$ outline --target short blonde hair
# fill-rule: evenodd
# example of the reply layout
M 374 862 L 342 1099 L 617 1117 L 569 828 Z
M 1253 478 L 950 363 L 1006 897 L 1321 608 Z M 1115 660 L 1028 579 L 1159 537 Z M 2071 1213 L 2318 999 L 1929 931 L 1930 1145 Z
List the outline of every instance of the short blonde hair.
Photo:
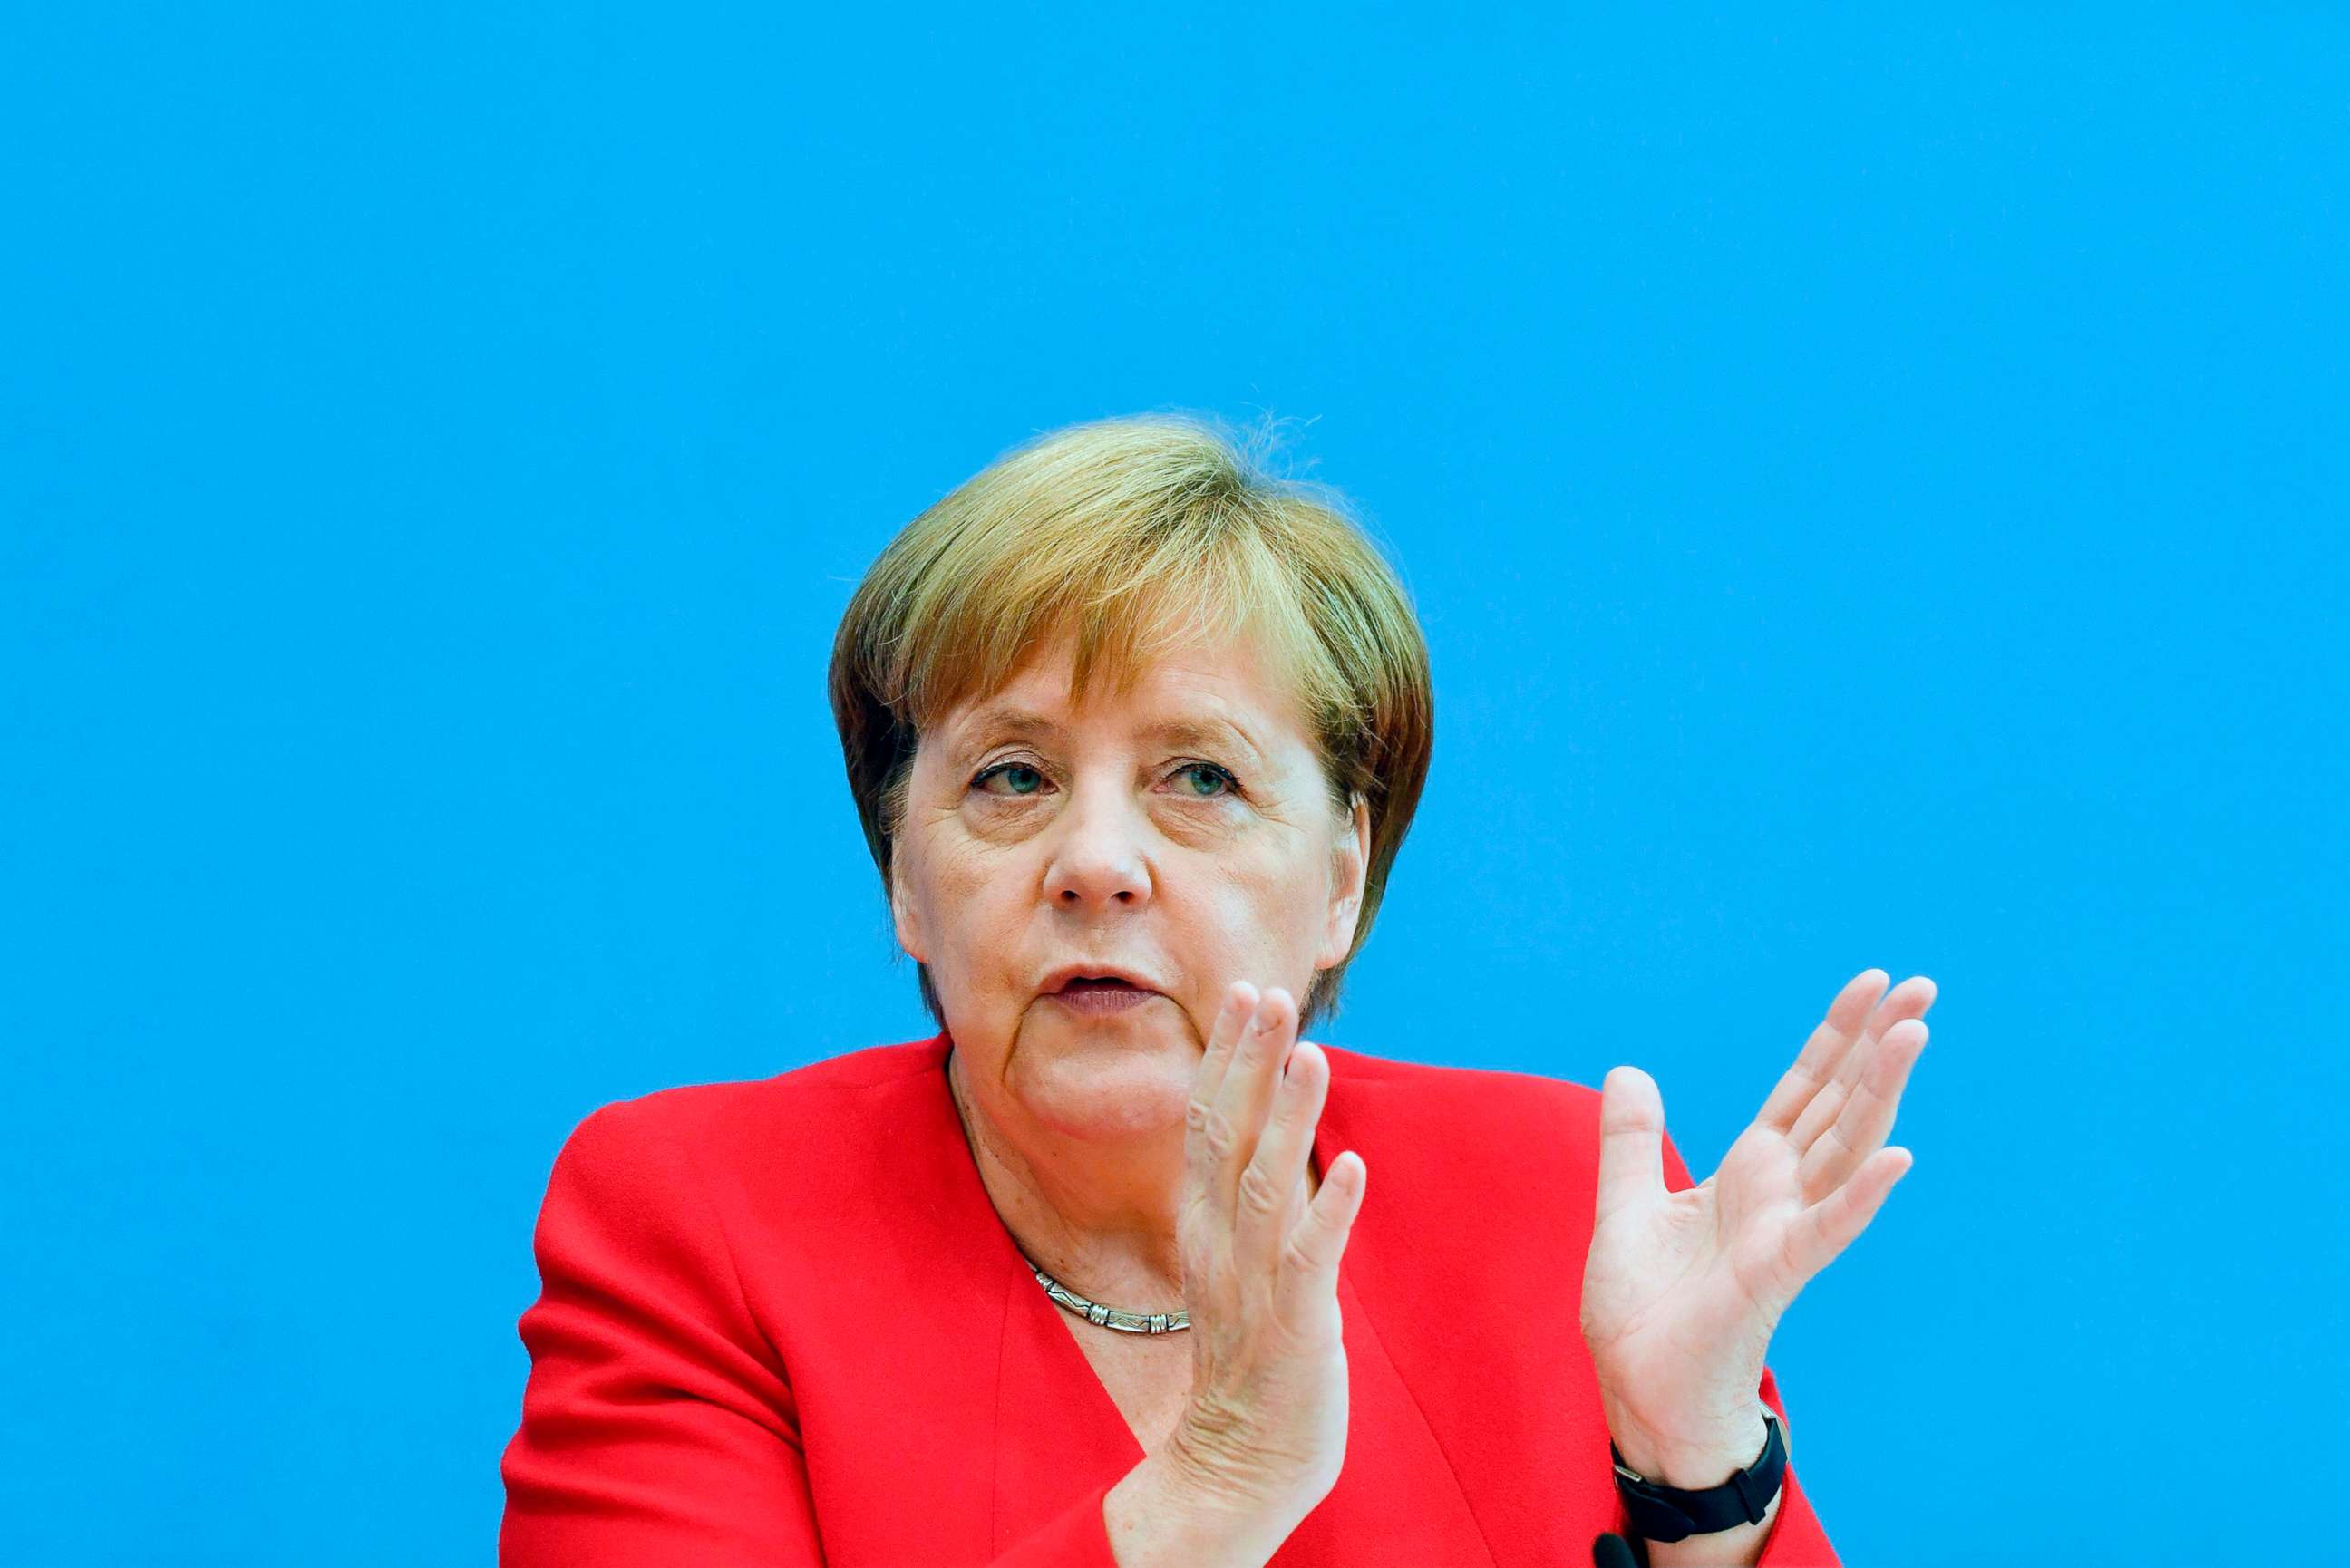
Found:
M 1075 632 L 1071 703 L 1105 673 L 1123 694 L 1154 656 L 1201 636 L 1227 639 L 1253 628 L 1308 717 L 1334 810 L 1346 817 L 1357 793 L 1367 802 L 1372 846 L 1356 933 L 1346 961 L 1316 974 L 1301 1008 L 1301 1028 L 1336 1008 L 1345 971 L 1367 938 L 1426 780 L 1433 738 L 1433 697 L 1426 647 L 1403 585 L 1332 489 L 1275 476 L 1218 421 L 1191 413 L 1158 413 L 1070 425 L 1015 447 L 914 518 L 880 553 L 847 605 L 835 639 L 829 691 L 853 796 L 886 894 L 918 736 L 962 701 L 994 693 L 1038 650 Z M 944 1012 L 925 965 L 918 965 L 923 1002 L 942 1028 Z

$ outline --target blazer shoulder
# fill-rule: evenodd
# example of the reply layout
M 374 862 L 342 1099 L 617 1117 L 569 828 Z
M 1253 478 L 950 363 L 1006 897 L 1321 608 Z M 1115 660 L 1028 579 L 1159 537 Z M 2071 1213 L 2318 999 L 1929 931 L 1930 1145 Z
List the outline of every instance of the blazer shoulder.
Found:
M 1544 1272 L 1580 1274 L 1595 1208 L 1600 1150 L 1598 1091 L 1573 1081 L 1524 1070 L 1385 1060 L 1350 1075 L 1335 1053 L 1330 1109 L 1345 1141 L 1359 1146 L 1371 1169 L 1369 1203 L 1382 1204 L 1388 1236 L 1409 1235 L 1428 1277 L 1482 1281 L 1500 1291 Z
M 1358 1091 L 1358 1103 L 1381 1126 L 1429 1147 L 1550 1150 L 1578 1167 L 1597 1160 L 1600 1139 L 1600 1091 L 1586 1085 L 1509 1067 L 1458 1067 L 1324 1046 L 1329 1054 L 1334 1092 L 1341 1081 Z
M 1334 1076 L 1358 1083 L 1404 1087 L 1438 1099 L 1503 1105 L 1531 1097 L 1564 1105 L 1598 1104 L 1600 1090 L 1576 1082 L 1528 1071 L 1419 1062 L 1317 1042 L 1332 1060 Z
M 794 1171 L 808 1168 L 808 1154 L 857 1169 L 889 1159 L 889 1102 L 905 1095 L 914 1080 L 945 1063 L 945 1039 L 935 1037 L 829 1055 L 761 1079 L 736 1079 L 711 1084 L 679 1084 L 596 1106 L 565 1137 L 556 1158 L 558 1168 L 699 1170 L 698 1184 L 726 1189 L 752 1179 L 769 1187 L 790 1187 Z
M 1326 1046 L 1332 1057 L 1334 1079 L 1342 1075 L 1364 1089 L 1363 1099 L 1376 1105 L 1381 1123 L 1412 1130 L 1421 1141 L 1461 1147 L 1473 1137 L 1486 1148 L 1513 1151 L 1518 1158 L 1534 1150 L 1559 1163 L 1551 1169 L 1595 1180 L 1601 1147 L 1602 1088 L 1527 1071 L 1415 1063 Z M 1667 1189 L 1679 1191 L 1697 1184 L 1668 1126 L 1661 1135 L 1661 1162 Z
M 574 1135 L 594 1122 L 599 1129 L 630 1127 L 679 1137 L 698 1147 L 751 1128 L 771 1135 L 830 1125 L 844 1101 L 887 1084 L 937 1069 L 944 1060 L 944 1040 L 932 1039 L 866 1047 L 808 1063 L 764 1078 L 720 1081 L 667 1086 L 602 1104 L 584 1116 Z

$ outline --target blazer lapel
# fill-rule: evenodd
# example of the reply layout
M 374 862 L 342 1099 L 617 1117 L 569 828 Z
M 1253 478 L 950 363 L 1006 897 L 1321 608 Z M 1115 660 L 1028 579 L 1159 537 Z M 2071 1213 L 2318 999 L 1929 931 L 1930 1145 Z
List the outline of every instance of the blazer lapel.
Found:
M 1315 1139 L 1317 1165 L 1326 1173 L 1339 1152 L 1354 1147 L 1375 1174 L 1340 1264 L 1337 1290 L 1349 1377 L 1349 1429 L 1346 1459 L 1336 1484 L 1269 1561 L 1268 1568 L 1359 1563 L 1370 1558 L 1427 1568 L 1494 1568 L 1494 1562 L 1453 1467 L 1381 1332 L 1381 1316 L 1357 1287 L 1367 1278 L 1405 1270 L 1417 1239 L 1405 1229 L 1384 1223 L 1378 1183 L 1395 1175 L 1387 1133 L 1393 1122 L 1380 1098 L 1388 1086 L 1356 1075 L 1339 1052 L 1331 1051 L 1332 1079 Z
M 951 1099 L 943 1067 L 951 1044 L 943 1033 L 929 1043 L 925 1059 L 935 1070 L 905 1083 L 922 1103 L 895 1107 L 899 1126 L 916 1127 L 935 1167 L 936 1245 L 955 1258 L 956 1300 L 971 1310 L 945 1326 L 964 1347 L 952 1376 L 956 1407 L 983 1416 L 978 1428 L 991 1432 L 990 1459 L 969 1478 L 985 1499 L 984 1520 L 972 1521 L 991 1559 L 1049 1522 L 1082 1493 L 1118 1480 L 1145 1457 L 1116 1406 L 1034 1277 L 987 1194 Z M 934 1390 L 912 1389 L 910 1397 L 931 1398 Z

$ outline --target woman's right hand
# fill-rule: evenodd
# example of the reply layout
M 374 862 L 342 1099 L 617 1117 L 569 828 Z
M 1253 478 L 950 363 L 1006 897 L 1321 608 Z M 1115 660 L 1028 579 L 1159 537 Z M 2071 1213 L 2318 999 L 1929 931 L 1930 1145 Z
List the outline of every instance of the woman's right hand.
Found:
M 1189 1111 L 1180 1240 L 1193 1355 L 1192 1396 L 1166 1446 L 1174 1473 L 1208 1505 L 1277 1526 L 1276 1542 L 1328 1493 L 1342 1468 L 1348 1421 L 1348 1379 L 1336 1290 L 1339 1263 L 1366 1189 L 1367 1166 L 1352 1150 L 1337 1156 L 1309 1199 L 1307 1167 L 1329 1080 L 1329 1060 L 1317 1044 L 1295 1039 L 1299 1012 L 1290 992 L 1242 981 L 1229 986 L 1197 1072 Z

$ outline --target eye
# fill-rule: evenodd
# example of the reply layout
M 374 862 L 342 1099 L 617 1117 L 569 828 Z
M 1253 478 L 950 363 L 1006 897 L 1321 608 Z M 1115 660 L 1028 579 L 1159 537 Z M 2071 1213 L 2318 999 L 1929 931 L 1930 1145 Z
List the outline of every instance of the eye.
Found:
M 988 782 L 1001 775 L 1011 787 L 1009 797 L 999 794 L 997 798 L 1024 798 L 1038 793 L 1045 782 L 1043 773 L 1032 766 L 1019 762 L 1006 762 L 982 770 L 972 781 L 972 786 L 988 794 L 998 794 L 984 788 Z
M 1181 764 L 1177 771 L 1176 777 L 1205 778 L 1222 786 L 1211 792 L 1187 788 L 1181 791 L 1185 797 L 1204 800 L 1223 798 L 1239 793 L 1239 781 L 1227 770 L 1212 763 L 1192 762 Z

